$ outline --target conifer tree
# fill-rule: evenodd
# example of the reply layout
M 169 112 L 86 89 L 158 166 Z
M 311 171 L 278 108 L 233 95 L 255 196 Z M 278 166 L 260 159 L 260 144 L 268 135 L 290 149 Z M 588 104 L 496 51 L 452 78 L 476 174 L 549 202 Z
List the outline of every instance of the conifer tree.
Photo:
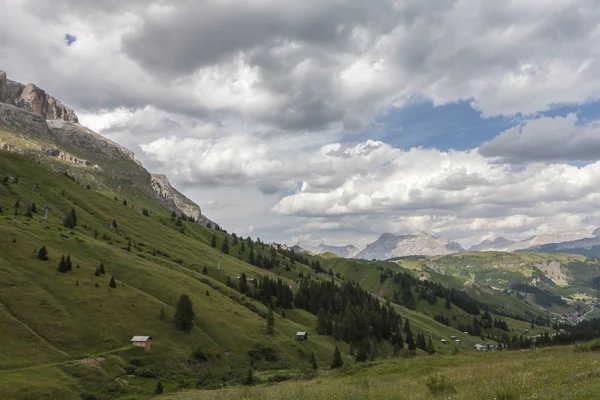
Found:
M 94 273 L 95 276 L 100 276 L 100 273 L 99 268 L 96 268 L 95 272 Z
M 222 244 L 221 251 L 225 254 L 229 254 L 229 248 L 228 239 L 226 236 Z
M 33 202 L 31 206 L 31 211 L 32 213 L 36 213 L 38 212 L 36 206 L 35 202 Z
M 202 272 L 204 275 L 207 275 L 208 273 L 207 267 L 205 266 L 204 265 Z
M 343 365 L 343 361 L 341 357 L 341 354 L 337 346 L 335 346 L 335 348 L 333 356 L 333 360 L 331 365 L 331 369 L 337 369 L 342 367 Z
M 316 329 L 317 333 L 321 335 L 325 335 L 327 332 L 327 315 L 324 309 L 320 308 L 318 313 L 317 316 L 317 322 Z
M 318 369 L 318 366 L 315 353 L 314 354 L 314 350 L 311 354 L 311 365 L 314 370 Z
M 123 201 L 123 205 L 126 206 L 127 206 L 127 201 L 125 198 Z
M 105 273 L 105 265 L 104 267 L 103 263 L 102 261 L 98 269 L 99 273 L 104 275 Z
M 420 333 L 417 334 L 416 347 L 424 351 L 428 350 L 427 349 L 427 345 L 425 339 L 424 334 L 420 332 Z
M 1 205 L 0 208 L 0 214 L 3 213 L 3 209 Z
M 159 315 L 159 319 L 164 320 L 165 318 L 165 312 L 163 307 L 161 307 Z
M 249 289 L 247 282 L 246 274 L 244 273 L 242 273 L 240 277 L 239 288 L 239 292 L 243 294 L 247 293 Z
M 213 233 L 212 241 L 211 242 L 211 246 L 214 248 L 216 248 L 217 245 L 216 234 Z
M 253 248 L 250 249 L 249 258 L 249 263 L 253 265 L 255 265 L 256 262 L 254 250 Z
M 272 309 L 269 309 L 269 311 L 267 317 L 267 333 L 271 335 L 274 333 L 275 319 L 274 314 Z
M 253 372 L 252 368 L 249 368 L 248 371 L 247 376 L 244 381 L 244 385 L 249 385 L 247 386 L 253 385 L 254 381 Z
M 182 226 L 182 221 L 181 217 L 178 217 L 176 221 L 176 226 Z
M 163 394 L 164 389 L 162 384 L 160 380 L 159 379 L 155 388 L 154 394 L 159 395 Z
M 17 216 L 18 214 L 18 210 L 20 205 L 20 201 L 18 198 L 17 200 L 13 207 L 14 207 L 15 211 L 14 210 L 14 215 Z
M 451 304 L 448 298 L 446 298 L 445 301 L 445 308 L 447 309 L 451 309 Z
M 116 229 L 118 225 L 117 224 L 116 220 L 113 220 L 112 223 L 112 227 Z
M 65 266 L 68 272 L 72 270 L 72 262 L 70 256 L 70 254 L 68 254 L 66 259 L 65 262 Z
M 246 249 L 244 241 L 241 242 L 240 250 L 241 252 L 245 252 Z
M 25 215 L 27 218 L 31 218 L 33 217 L 32 212 L 31 206 L 28 206 L 26 211 Z
M 427 345 L 426 351 L 430 354 L 434 354 L 435 352 L 435 347 L 434 347 L 431 335 L 430 334 L 429 339 Z
M 409 350 L 415 350 L 416 348 L 409 321 L 410 320 L 406 319 L 405 328 L 404 326 L 404 331 L 406 335 L 406 341 Z
M 176 213 L 173 211 L 172 210 L 171 217 L 171 218 L 175 218 L 176 217 Z
M 58 265 L 58 272 L 65 273 L 68 271 L 66 260 L 64 254 L 61 257 L 61 258 Z
M 194 323 L 195 315 L 192 302 L 190 298 L 187 294 L 182 294 L 179 299 L 176 312 L 174 318 L 175 325 L 178 329 L 190 332 L 189 331 L 192 329 Z
M 111 279 L 109 283 L 109 287 L 114 288 L 116 288 L 117 287 L 116 282 L 113 275 L 112 277 L 111 275 Z
M 47 250 L 45 246 L 46 245 L 42 246 L 38 252 L 37 258 L 40 260 L 45 261 L 46 261 L 49 259 Z

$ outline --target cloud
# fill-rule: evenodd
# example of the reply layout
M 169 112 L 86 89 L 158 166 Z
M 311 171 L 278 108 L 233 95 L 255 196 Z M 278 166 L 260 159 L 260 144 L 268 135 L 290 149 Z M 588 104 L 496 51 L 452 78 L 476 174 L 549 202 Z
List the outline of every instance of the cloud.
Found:
M 64 39 L 67 46 L 70 46 L 77 41 L 77 37 L 68 33 L 66 33 Z
M 492 2 L 433 0 L 429 2 L 380 0 L 373 2 L 331 0 L 308 4 L 302 0 L 208 1 L 201 6 L 189 0 L 167 3 L 59 0 L 50 6 L 41 0 L 7 3 L 2 11 L 9 16 L 0 28 L 0 51 L 6 63 L 3 67 L 16 79 L 35 82 L 76 109 L 92 112 L 104 109 L 155 107 L 160 110 L 213 121 L 241 121 L 295 134 L 333 129 L 360 130 L 387 107 L 398 107 L 417 96 L 439 105 L 465 100 L 485 115 L 526 115 L 545 110 L 556 104 L 580 104 L 599 99 L 600 79 L 596 73 L 600 55 L 597 25 L 600 13 L 593 0 Z M 56 37 L 64 37 L 64 30 L 77 33 L 77 47 L 56 46 Z M 21 26 L 31 27 L 24 34 Z
M 503 162 L 518 163 L 536 161 L 590 161 L 597 160 L 600 153 L 600 126 L 597 122 L 587 123 L 579 120 L 576 114 L 572 113 L 564 117 L 543 117 L 526 120 L 520 124 L 505 131 L 490 141 L 483 144 L 479 151 L 483 156 L 500 158 Z

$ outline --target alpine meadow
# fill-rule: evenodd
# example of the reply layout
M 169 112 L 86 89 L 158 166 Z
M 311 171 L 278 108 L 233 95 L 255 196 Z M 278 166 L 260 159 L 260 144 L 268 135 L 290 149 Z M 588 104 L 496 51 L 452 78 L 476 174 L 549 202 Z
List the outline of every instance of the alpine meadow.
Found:
M 0 129 L 0 400 L 208 399 L 600 399 L 600 82 L 594 72 L 600 61 L 600 10 L 593 1 L 517 2 L 383 0 L 309 3 L 298 1 L 76 1 L 5 0 L 0 9 Z

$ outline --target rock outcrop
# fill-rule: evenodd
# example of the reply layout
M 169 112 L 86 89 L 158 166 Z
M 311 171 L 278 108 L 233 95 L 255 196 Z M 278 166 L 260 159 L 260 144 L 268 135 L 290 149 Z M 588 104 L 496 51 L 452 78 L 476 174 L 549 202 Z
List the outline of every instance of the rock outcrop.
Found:
M 584 230 L 577 230 L 575 231 L 566 231 L 550 234 L 542 234 L 530 237 L 526 239 L 517 241 L 509 240 L 500 237 L 492 241 L 487 240 L 480 243 L 469 248 L 469 251 L 500 251 L 513 252 L 545 245 L 555 243 L 559 243 L 572 241 L 589 238 L 595 236 Z
M 416 235 L 402 235 L 398 236 L 388 233 L 383 234 L 374 242 L 358 253 L 357 258 L 366 259 L 377 259 L 382 260 L 397 257 L 416 255 L 430 256 L 451 254 L 465 251 L 461 245 L 446 238 L 441 237 L 437 237 L 425 232 L 422 232 Z
M 40 115 L 45 119 L 52 120 L 63 120 L 75 123 L 78 123 L 78 118 L 74 111 L 55 98 L 49 95 L 43 90 L 37 86 L 31 83 L 26 85 L 7 79 L 7 75 L 4 71 L 0 71 L 0 102 L 12 105 L 33 113 Z
M 175 209 L 179 210 L 187 216 L 193 217 L 196 221 L 201 219 L 201 211 L 200 207 L 181 193 L 172 187 L 166 175 L 158 174 L 151 174 L 151 182 L 152 188 L 166 203 L 167 208 L 174 210 Z

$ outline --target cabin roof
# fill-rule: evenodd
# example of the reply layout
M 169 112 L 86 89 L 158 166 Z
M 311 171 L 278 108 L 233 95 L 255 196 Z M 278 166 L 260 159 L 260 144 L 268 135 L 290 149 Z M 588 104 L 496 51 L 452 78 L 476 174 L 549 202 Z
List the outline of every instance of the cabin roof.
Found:
M 299 335 L 303 336 L 307 334 L 306 332 L 297 332 L 296 335 L 298 336 Z
M 150 336 L 135 336 L 130 340 L 133 342 L 144 342 L 148 340 L 153 338 Z

